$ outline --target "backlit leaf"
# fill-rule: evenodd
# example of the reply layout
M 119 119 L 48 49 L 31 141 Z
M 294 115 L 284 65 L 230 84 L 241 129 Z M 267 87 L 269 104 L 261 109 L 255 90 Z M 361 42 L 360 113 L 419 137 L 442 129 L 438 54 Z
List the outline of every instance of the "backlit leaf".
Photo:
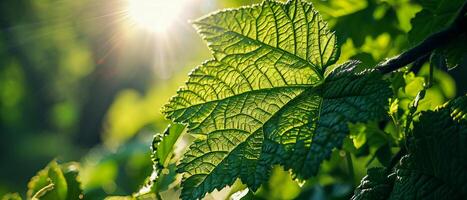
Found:
M 186 199 L 195 199 L 203 197 L 206 193 L 233 184 L 237 177 L 253 191 L 268 179 L 273 165 L 279 164 L 292 171 L 298 178 L 308 178 L 317 173 L 321 162 L 329 157 L 333 149 L 342 145 L 342 141 L 348 134 L 348 123 L 364 122 L 382 117 L 385 113 L 384 107 L 391 92 L 387 83 L 378 72 L 365 71 L 360 73 L 355 69 L 359 62 L 351 61 L 337 67 L 328 75 L 324 74 L 326 68 L 336 62 L 339 53 L 334 36 L 311 4 L 296 0 L 285 3 L 266 1 L 261 4 L 233 10 L 222 11 L 202 18 L 194 23 L 215 56 L 192 71 L 187 82 L 162 110 L 166 117 L 177 123 L 188 124 L 188 132 L 197 138 L 188 151 L 178 167 L 178 171 L 184 174 L 181 198 Z

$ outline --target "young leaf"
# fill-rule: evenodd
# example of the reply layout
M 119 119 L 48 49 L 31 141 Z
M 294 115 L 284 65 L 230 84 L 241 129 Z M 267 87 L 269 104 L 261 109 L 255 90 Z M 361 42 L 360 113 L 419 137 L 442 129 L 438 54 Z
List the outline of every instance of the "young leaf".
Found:
M 179 139 L 182 134 L 184 129 L 186 127 L 180 124 L 171 124 L 164 132 L 164 133 L 163 137 L 158 140 L 157 142 L 155 138 L 152 145 L 153 155 L 154 159 L 156 159 L 162 166 L 166 167 L 167 165 L 168 160 L 170 160 L 174 147 L 175 149 L 175 144 Z
M 67 191 L 67 184 L 59 165 L 54 160 L 48 164 L 46 168 L 38 172 L 36 176 L 34 176 L 28 184 L 28 190 L 27 194 L 28 198 L 54 199 L 65 199 Z
M 253 191 L 268 179 L 273 164 L 280 164 L 293 171 L 297 177 L 308 178 L 316 173 L 321 162 L 329 157 L 333 149 L 340 146 L 348 131 L 347 124 L 377 119 L 384 115 L 384 107 L 391 92 L 387 83 L 381 79 L 381 73 L 367 71 L 359 74 L 354 69 L 358 62 L 352 61 L 338 67 L 325 78 L 324 71 L 337 60 L 338 50 L 334 34 L 328 30 L 326 24 L 310 4 L 297 0 L 284 3 L 265 1 L 261 4 L 233 10 L 222 11 L 196 21 L 195 25 L 213 52 L 214 58 L 204 63 L 192 72 L 188 81 L 177 93 L 163 109 L 164 114 L 174 122 L 188 124 L 188 132 L 197 137 L 178 167 L 179 173 L 184 173 L 182 199 L 194 199 L 201 198 L 208 192 L 230 185 L 238 178 Z
M 146 196 L 154 196 L 162 190 L 167 189 L 168 185 L 174 181 L 175 177 L 175 170 L 170 168 L 175 168 L 168 165 L 176 143 L 181 136 L 186 126 L 179 124 L 170 124 L 166 129 L 163 134 L 158 133 L 154 135 L 154 136 L 151 148 L 152 152 L 153 167 L 153 171 L 150 177 L 146 181 L 146 182 L 133 196 L 137 198 L 142 198 Z M 162 174 L 161 171 L 166 168 L 169 173 L 167 174 Z
M 362 180 L 361 184 L 356 190 L 352 199 L 370 199 L 375 196 L 386 197 L 390 197 L 387 199 L 461 199 L 467 195 L 467 152 L 467 96 L 463 96 L 434 111 L 427 111 L 422 113 L 418 121 L 414 123 L 413 136 L 409 141 L 408 146 L 408 155 L 404 156 L 396 167 L 395 172 L 388 176 L 385 170 L 379 170 L 369 171 L 367 177 Z
M 77 179 L 78 171 L 79 166 L 75 163 L 68 163 L 63 165 L 59 165 L 56 161 L 51 161 L 46 167 L 46 168 L 38 172 L 37 175 L 32 178 L 28 185 L 27 197 L 30 199 L 47 199 L 62 200 L 66 200 L 83 199 L 82 190 L 80 184 Z

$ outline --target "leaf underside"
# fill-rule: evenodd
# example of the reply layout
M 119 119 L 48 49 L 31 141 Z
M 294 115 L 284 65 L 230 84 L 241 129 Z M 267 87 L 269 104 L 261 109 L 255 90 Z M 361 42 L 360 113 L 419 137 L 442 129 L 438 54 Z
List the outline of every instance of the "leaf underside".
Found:
M 352 61 L 338 67 L 325 78 L 324 73 L 325 69 L 336 62 L 339 52 L 334 34 L 327 29 L 327 25 L 309 3 L 294 0 L 286 3 L 267 1 L 257 5 L 219 12 L 202 18 L 194 23 L 199 32 L 212 51 L 214 58 L 204 63 L 192 71 L 187 82 L 162 110 L 166 117 L 177 123 L 188 124 L 188 132 L 197 138 L 190 147 L 178 167 L 178 172 L 184 174 L 181 199 L 200 199 L 208 192 L 230 185 L 238 178 L 251 189 L 255 190 L 268 179 L 272 165 L 279 164 L 291 170 L 298 178 L 308 178 L 316 174 L 321 162 L 329 157 L 332 150 L 340 146 L 348 131 L 347 123 L 364 122 L 382 117 L 385 112 L 384 106 L 391 92 L 387 83 L 381 79 L 381 74 L 369 71 L 357 73 L 354 69 L 358 62 Z
M 353 199 L 370 199 L 375 196 L 386 197 L 390 197 L 387 199 L 463 199 L 467 194 L 467 149 L 467 96 L 463 96 L 434 111 L 423 112 L 420 117 L 418 122 L 414 122 L 413 138 L 409 139 L 408 148 L 409 154 L 403 157 L 394 171 L 387 178 L 383 178 L 385 170 L 376 171 L 369 173 L 367 177 L 363 179 L 361 184 L 355 192 Z M 385 189 L 381 190 L 383 185 Z

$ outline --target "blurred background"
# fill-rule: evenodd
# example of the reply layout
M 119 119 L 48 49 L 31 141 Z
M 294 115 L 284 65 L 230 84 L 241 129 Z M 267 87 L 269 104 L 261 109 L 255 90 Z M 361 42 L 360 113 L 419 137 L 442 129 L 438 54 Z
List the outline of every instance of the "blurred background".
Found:
M 80 161 L 82 169 L 80 176 L 84 188 L 89 194 L 102 195 L 123 195 L 135 192 L 152 170 L 149 146 L 154 133 L 163 131 L 168 123 L 161 115 L 160 108 L 186 79 L 190 70 L 211 56 L 205 44 L 188 22 L 218 9 L 235 7 L 260 2 L 251 0 L 82 0 L 1 0 L 0 5 L 0 196 L 8 192 L 25 193 L 28 180 L 51 160 L 56 159 L 61 162 Z M 411 29 L 410 20 L 421 8 L 416 1 L 406 0 L 311 0 L 338 35 L 342 48 L 341 60 L 358 59 L 363 61 L 364 66 L 373 66 L 385 58 L 396 55 L 410 46 L 406 33 Z M 343 155 L 338 153 L 323 166 L 323 175 L 310 182 L 307 191 L 299 188 L 304 184 L 292 181 L 289 174 L 275 169 L 271 184 L 262 188 L 264 199 L 292 199 L 300 196 L 333 195 L 337 197 L 348 195 L 353 186 L 365 173 L 365 164 L 355 164 L 356 175 L 351 180 L 335 178 L 336 173 L 347 173 L 345 166 L 339 168 Z M 432 107 L 466 91 L 465 67 L 459 67 L 449 73 L 439 71 L 439 88 L 431 94 L 433 100 L 427 107 Z M 415 87 L 422 84 L 416 76 L 423 76 L 423 68 L 405 81 L 415 81 Z M 274 189 L 277 183 L 282 184 L 282 192 Z M 320 186 L 312 185 L 319 182 Z

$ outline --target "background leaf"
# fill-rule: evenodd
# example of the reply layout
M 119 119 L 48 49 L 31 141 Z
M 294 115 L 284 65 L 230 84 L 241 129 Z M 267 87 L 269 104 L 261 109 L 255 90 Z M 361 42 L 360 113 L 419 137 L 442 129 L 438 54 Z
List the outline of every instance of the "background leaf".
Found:
M 423 10 L 416 14 L 415 18 L 413 18 L 411 22 L 413 27 L 408 34 L 408 38 L 412 46 L 417 44 L 433 33 L 440 31 L 450 25 L 458 14 L 460 9 L 465 2 L 464 0 L 441 1 L 439 0 L 424 0 L 419 2 L 423 9 Z M 466 34 L 464 33 L 451 42 L 446 44 L 441 48 L 435 51 L 436 53 L 441 54 L 446 61 L 449 69 L 454 68 L 461 64 L 463 65 L 467 65 L 467 53 L 465 45 L 467 43 Z
M 388 174 L 388 170 L 380 169 L 369 170 L 368 174 L 357 188 L 352 199 L 371 199 L 379 197 L 389 197 L 389 199 L 461 199 L 466 196 L 467 180 L 467 163 L 465 159 L 467 147 L 467 96 L 463 96 L 452 101 L 434 111 L 426 111 L 422 113 L 418 121 L 414 123 L 413 137 L 409 139 L 408 148 L 408 154 L 402 158 L 392 173 Z
M 384 200 L 388 199 L 393 187 L 395 175 L 391 174 L 388 178 L 385 168 L 371 168 L 367 170 L 368 175 L 363 178 L 360 185 L 356 188 L 354 196 L 353 195 L 352 200 Z

